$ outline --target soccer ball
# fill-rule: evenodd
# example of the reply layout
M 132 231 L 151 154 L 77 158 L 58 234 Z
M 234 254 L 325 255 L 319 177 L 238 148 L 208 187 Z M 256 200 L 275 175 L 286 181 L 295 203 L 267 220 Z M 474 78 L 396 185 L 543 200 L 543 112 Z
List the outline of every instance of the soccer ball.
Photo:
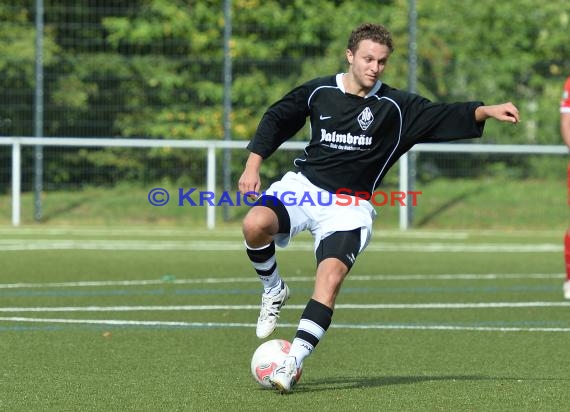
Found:
M 265 388 L 271 388 L 269 377 L 273 371 L 275 369 L 279 366 L 289 353 L 292 344 L 286 340 L 280 339 L 273 339 L 263 343 L 257 348 L 252 357 L 251 364 L 251 371 L 254 378 L 259 384 Z M 299 368 L 296 378 L 296 382 L 298 382 L 301 376 L 302 368 Z

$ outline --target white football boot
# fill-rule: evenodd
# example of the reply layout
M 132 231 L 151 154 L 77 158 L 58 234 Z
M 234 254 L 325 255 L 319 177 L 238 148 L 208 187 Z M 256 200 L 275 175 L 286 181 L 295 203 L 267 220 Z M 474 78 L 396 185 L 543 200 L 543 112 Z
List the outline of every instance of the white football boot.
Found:
M 568 280 L 564 282 L 563 286 L 564 298 L 566 299 L 570 299 L 570 280 Z
M 297 367 L 296 362 L 296 358 L 293 356 L 287 356 L 281 365 L 274 370 L 269 377 L 269 381 L 274 389 L 276 389 L 279 393 L 283 394 L 291 392 L 293 386 L 296 384 L 300 377 L 300 371 Z
M 281 309 L 289 297 L 289 288 L 283 281 L 283 286 L 280 292 L 275 295 L 271 296 L 264 293 L 262 295 L 261 307 L 256 330 L 256 334 L 258 338 L 263 339 L 269 336 L 275 330 Z

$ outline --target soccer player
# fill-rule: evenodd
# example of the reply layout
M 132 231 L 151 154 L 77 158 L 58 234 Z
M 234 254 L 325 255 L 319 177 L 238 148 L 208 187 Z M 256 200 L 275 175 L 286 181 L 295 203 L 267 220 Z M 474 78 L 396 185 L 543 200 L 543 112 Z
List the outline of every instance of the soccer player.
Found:
M 295 88 L 266 110 L 248 147 L 250 154 L 238 183 L 242 194 L 261 191 L 260 168 L 262 163 L 283 143 L 301 129 L 309 117 L 311 129 L 310 140 L 302 156 L 294 161 L 295 171 L 290 171 L 264 191 L 244 218 L 243 231 L 247 254 L 264 287 L 256 332 L 259 338 L 264 339 L 274 331 L 282 307 L 289 296 L 289 288 L 280 276 L 275 255 L 275 245 L 285 247 L 293 236 L 308 229 L 313 236 L 316 261 L 316 277 L 312 295 L 301 316 L 288 358 L 269 376 L 273 387 L 283 394 L 292 390 L 297 370 L 323 337 L 331 322 L 336 298 L 345 277 L 370 240 L 375 211 L 366 199 L 380 183 L 392 165 L 416 143 L 449 141 L 456 139 L 481 137 L 486 120 L 491 118 L 515 124 L 519 122 L 519 112 L 513 104 L 485 105 L 480 101 L 448 104 L 432 102 L 420 96 L 392 88 L 380 80 L 393 49 L 391 34 L 383 25 L 363 24 L 350 33 L 346 53 L 349 71 L 311 80 Z M 342 202 L 336 195 L 342 191 Z
M 560 105 L 560 131 L 564 142 L 570 150 L 570 75 L 566 80 L 564 86 L 563 93 Z M 570 299 L 570 225 L 566 232 L 564 242 L 564 254 L 566 273 L 566 278 L 563 285 L 564 299 Z M 568 168 L 568 203 L 570 206 L 570 162 Z

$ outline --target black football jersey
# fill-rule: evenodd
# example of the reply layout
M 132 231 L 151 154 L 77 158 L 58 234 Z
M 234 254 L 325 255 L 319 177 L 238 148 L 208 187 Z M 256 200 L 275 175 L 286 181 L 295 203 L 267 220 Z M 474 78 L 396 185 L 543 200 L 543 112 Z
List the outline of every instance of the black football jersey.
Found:
M 301 129 L 309 117 L 311 137 L 302 157 L 295 160 L 295 166 L 314 184 L 333 193 L 342 188 L 343 193 L 362 191 L 371 193 L 379 184 L 392 165 L 416 143 L 451 141 L 457 139 L 481 137 L 485 122 L 476 122 L 474 112 L 483 102 L 435 103 L 418 95 L 392 88 L 379 81 L 366 97 L 345 93 L 341 74 L 311 80 L 298 86 L 268 108 L 261 120 L 254 136 L 248 145 L 248 150 L 265 158 L 269 157 L 278 147 Z

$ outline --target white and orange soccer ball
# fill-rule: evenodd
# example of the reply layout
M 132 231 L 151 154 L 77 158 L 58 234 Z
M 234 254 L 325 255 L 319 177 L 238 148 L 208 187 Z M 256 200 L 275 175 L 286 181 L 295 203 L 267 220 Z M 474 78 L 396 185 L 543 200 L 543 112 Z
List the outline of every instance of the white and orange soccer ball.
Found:
M 262 343 L 255 351 L 251 360 L 251 371 L 254 378 L 259 384 L 265 388 L 271 388 L 271 384 L 269 382 L 269 377 L 271 374 L 283 361 L 287 357 L 291 347 L 291 343 L 286 340 L 280 339 L 274 339 Z M 298 382 L 302 373 L 302 367 L 297 370 L 296 382 Z

